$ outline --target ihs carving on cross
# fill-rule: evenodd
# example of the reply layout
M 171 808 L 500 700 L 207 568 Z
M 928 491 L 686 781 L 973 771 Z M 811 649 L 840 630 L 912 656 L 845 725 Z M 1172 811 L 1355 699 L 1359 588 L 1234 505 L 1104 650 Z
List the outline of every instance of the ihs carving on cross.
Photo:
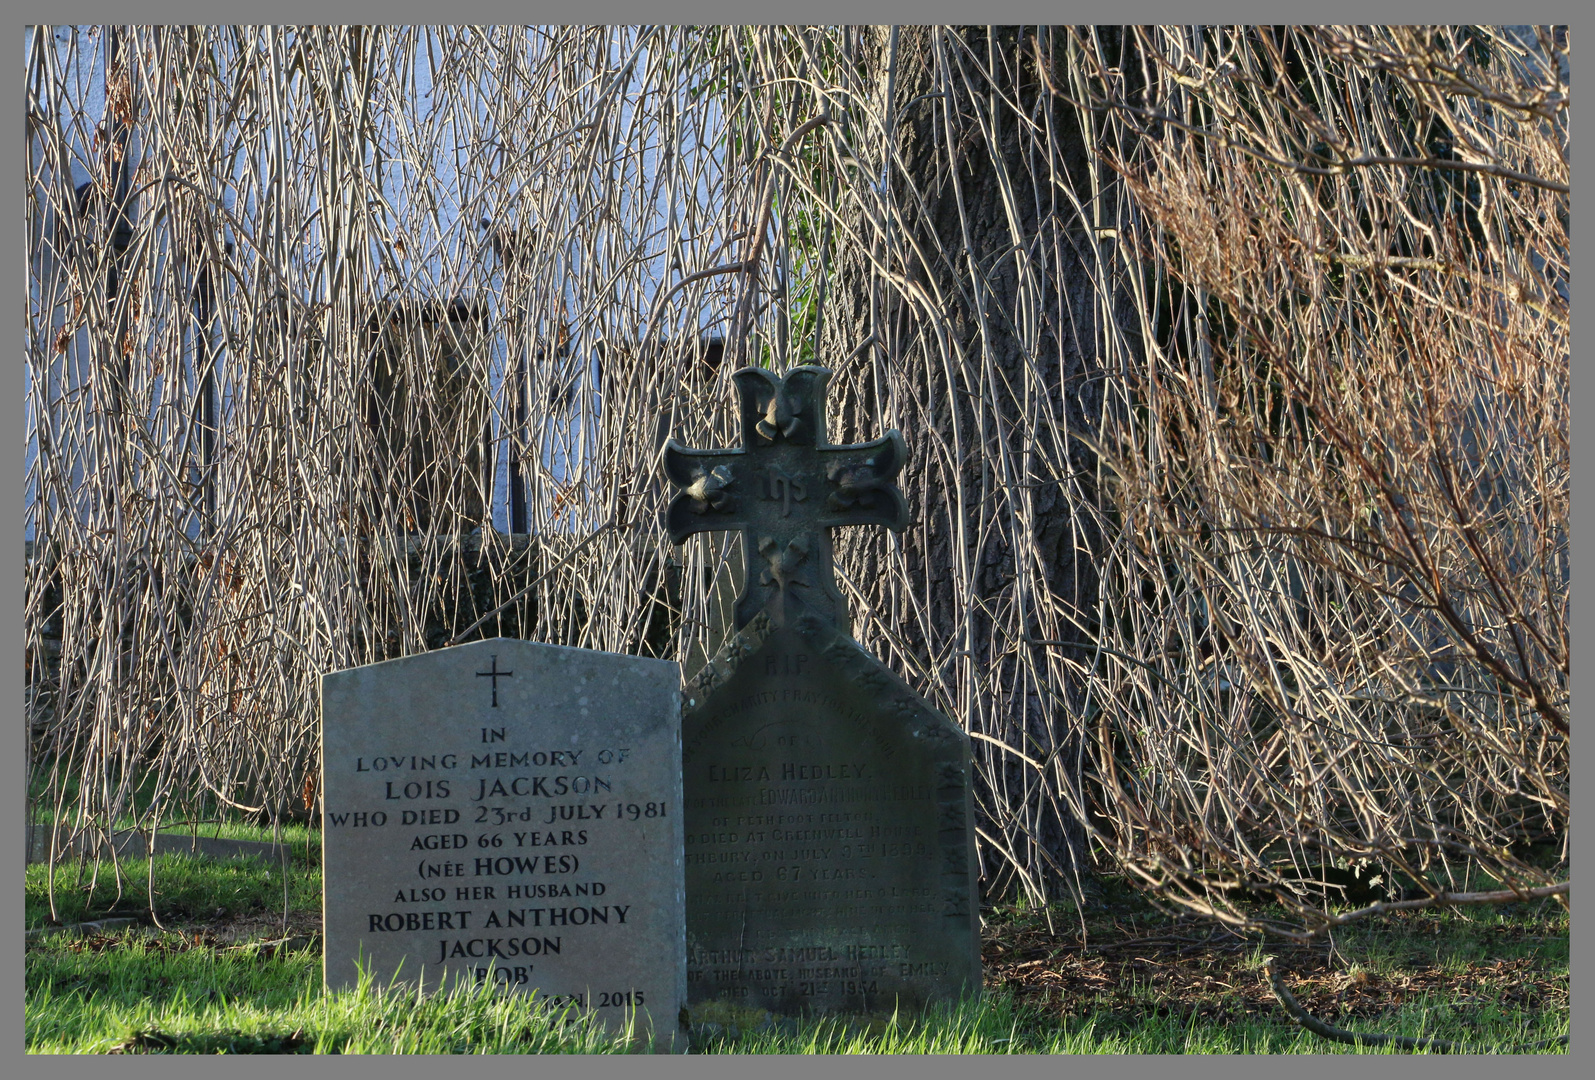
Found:
M 762 368 L 744 367 L 733 374 L 740 401 L 742 449 L 692 450 L 671 439 L 664 448 L 665 477 L 680 490 L 666 509 L 665 526 L 675 544 L 698 532 L 742 530 L 749 570 L 734 613 L 738 630 L 764 609 L 778 625 L 785 625 L 798 609 L 812 611 L 847 632 L 846 606 L 834 583 L 830 528 L 877 523 L 898 532 L 908 524 L 907 505 L 893 480 L 906 460 L 906 444 L 896 429 L 871 442 L 837 447 L 826 443 L 825 394 L 831 370 L 805 364 L 781 378 Z

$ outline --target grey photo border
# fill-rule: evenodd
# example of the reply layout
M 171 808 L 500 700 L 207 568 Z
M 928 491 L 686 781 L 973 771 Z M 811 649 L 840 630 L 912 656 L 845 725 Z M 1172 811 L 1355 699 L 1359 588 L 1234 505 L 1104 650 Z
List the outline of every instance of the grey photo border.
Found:
M 1060 1067 L 1092 1076 L 1274 1076 L 1285 1061 L 1250 1058 L 1090 1058 L 1066 1064 L 1042 1058 L 988 1058 L 965 1063 L 956 1058 L 750 1059 L 728 1056 L 660 1059 L 570 1058 L 538 1060 L 536 1075 L 688 1077 L 855 1075 L 881 1080 L 967 1075 L 975 1069 L 993 1077 L 1056 1077 Z M 290 3 L 273 7 L 273 14 L 343 22 L 524 21 L 530 14 L 550 21 L 629 22 L 647 18 L 699 23 L 789 21 L 793 11 L 773 3 L 675 2 L 661 7 L 635 0 L 527 6 L 496 1 L 444 8 L 435 4 L 342 0 L 332 5 Z M 1227 21 L 1273 21 L 1288 13 L 1308 22 L 1315 13 L 1350 22 L 1420 22 L 1443 13 L 1458 22 L 1463 15 L 1485 21 L 1502 13 L 1500 5 L 1440 3 L 1302 5 L 1226 3 L 1200 8 L 1199 15 L 1227 16 Z M 21 979 L 6 994 L 18 1007 L 5 1009 L 7 1044 L 21 1075 L 81 1075 L 114 1068 L 119 1077 L 211 1075 L 212 1064 L 195 1059 L 51 1058 L 24 1055 Z M 1307 1057 L 1289 1060 L 1289 1075 L 1384 1076 L 1398 1069 L 1404 1077 L 1498 1075 L 1502 1063 L 1481 1057 L 1371 1056 Z M 419 1059 L 239 1058 L 226 1063 L 225 1076 L 312 1076 L 431 1077 L 441 1064 Z M 984 22 L 1039 22 L 1066 12 L 1074 21 L 1139 21 L 1190 16 L 1192 8 L 1165 0 L 1128 6 L 1097 1 L 1083 4 L 1001 3 L 978 6 Z M 894 0 L 864 6 L 807 0 L 801 10 L 812 20 L 887 22 L 894 16 L 918 22 L 949 21 L 975 14 L 975 4 Z M 200 4 L 178 0 L 156 0 L 114 10 L 146 22 L 207 23 L 250 20 L 254 12 L 240 4 Z M 3 678 L 18 696 L 7 698 L 12 732 L 21 730 L 22 627 L 14 623 L 4 629 Z M 1582 565 L 1591 546 L 1590 474 L 1574 471 L 1572 563 Z M 524 1077 L 528 1064 L 518 1059 L 449 1060 L 450 1075 Z M 1511 1067 L 1531 1075 L 1574 1075 L 1576 1056 L 1515 1058 Z M 10 472 L 0 512 L 19 529 L 23 513 L 21 472 Z M 1530 11 L 1542 21 L 1572 22 L 1571 0 L 1553 0 Z M 1574 878 L 1589 877 L 1587 821 L 1574 842 Z M 7 877 L 23 865 L 23 833 L 19 829 L 7 837 Z M 26 789 L 25 756 L 12 753 L 13 799 L 21 800 Z M 14 612 L 22 603 L 22 574 L 0 578 Z M 1595 401 L 1595 384 L 1574 376 L 1571 400 Z M 1573 640 L 1582 643 L 1593 616 L 1572 612 Z M 22 262 L 6 262 L 5 278 L 26 287 Z M 24 247 L 21 218 L 7 227 L 14 253 Z M 110 15 L 113 6 L 99 0 L 78 7 L 83 14 Z M 18 431 L 24 427 L 21 395 L 8 408 Z M 1574 459 L 1586 458 L 1590 443 L 1573 432 Z M 23 117 L 19 109 L 8 123 L 21 146 Z M 1573 976 L 1589 965 L 1584 951 L 1574 949 Z M 1582 998 L 1573 1000 L 1573 1028 L 1588 1009 Z M 1589 805 L 1575 805 L 1574 817 L 1591 817 Z M 1574 702 L 1590 696 L 1580 685 L 1573 688 Z M 1581 277 L 1573 285 L 1574 295 L 1586 295 Z

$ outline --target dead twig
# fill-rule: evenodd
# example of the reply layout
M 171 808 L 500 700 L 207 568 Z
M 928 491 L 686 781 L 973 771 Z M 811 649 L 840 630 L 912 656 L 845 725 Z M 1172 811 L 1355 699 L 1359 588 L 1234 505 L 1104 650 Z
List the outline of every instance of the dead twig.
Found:
M 1299 1003 L 1284 984 L 1282 975 L 1274 958 L 1270 957 L 1265 960 L 1265 971 L 1276 998 L 1294 1020 L 1309 1031 L 1336 1042 L 1364 1047 L 1394 1045 L 1404 1049 L 1433 1051 L 1439 1053 L 1468 1052 L 1464 1044 L 1428 1037 L 1413 1037 L 1384 1033 L 1358 1033 L 1331 1025 L 1311 1015 Z M 1524 1044 L 1516 1049 L 1523 1050 L 1569 1045 L 1569 1036 L 1562 1037 Z

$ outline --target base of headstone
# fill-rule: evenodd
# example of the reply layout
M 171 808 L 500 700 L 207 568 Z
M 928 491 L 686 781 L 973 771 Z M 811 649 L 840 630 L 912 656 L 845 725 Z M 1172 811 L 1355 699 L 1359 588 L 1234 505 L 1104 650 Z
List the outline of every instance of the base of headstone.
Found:
M 980 992 L 981 972 L 968 736 L 828 621 L 803 614 L 780 628 L 763 612 L 730 639 L 684 691 L 682 735 L 686 846 L 688 996 L 694 1007 L 709 1001 L 785 1015 L 910 1010 Z

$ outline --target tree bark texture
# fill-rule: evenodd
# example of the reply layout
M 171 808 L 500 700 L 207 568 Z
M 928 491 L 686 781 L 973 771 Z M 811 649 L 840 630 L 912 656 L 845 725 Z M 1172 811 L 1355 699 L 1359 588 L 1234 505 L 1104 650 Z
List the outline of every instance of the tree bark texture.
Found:
M 878 210 L 860 212 L 854 229 L 868 244 L 842 247 L 821 361 L 838 367 L 840 438 L 866 438 L 872 424 L 902 427 L 911 449 L 904 483 L 916 520 L 888 557 L 902 560 L 894 575 L 857 541 L 839 540 L 847 571 L 881 616 L 861 620 L 861 639 L 894 623 L 897 640 L 882 643 L 974 736 L 982 831 L 982 870 L 987 893 L 1010 894 L 1017 880 L 1050 893 L 1087 869 L 1079 808 L 1079 682 L 1070 671 L 1091 632 L 1097 583 L 1092 557 L 1098 539 L 1089 514 L 1076 512 L 1092 467 L 1090 452 L 1072 433 L 1087 429 L 1101 407 L 1092 364 L 1098 297 L 1078 242 L 1079 212 L 1064 188 L 1088 202 L 1086 154 L 1074 112 L 1049 94 L 1037 70 L 1037 37 L 1047 47 L 1046 28 L 904 28 L 863 30 L 855 55 L 865 82 L 879 96 L 872 111 L 889 118 Z M 920 595 L 892 596 L 893 583 L 907 580 Z

